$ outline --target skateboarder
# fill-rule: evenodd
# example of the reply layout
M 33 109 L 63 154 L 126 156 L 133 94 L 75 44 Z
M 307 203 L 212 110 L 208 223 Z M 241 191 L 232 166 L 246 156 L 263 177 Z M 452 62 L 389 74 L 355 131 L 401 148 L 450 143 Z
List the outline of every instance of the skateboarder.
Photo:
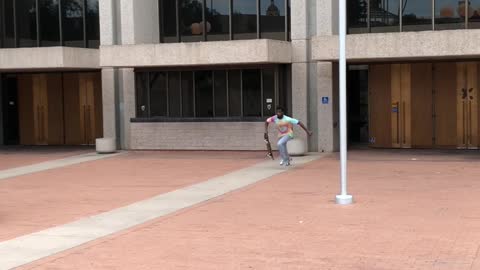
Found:
M 287 149 L 287 142 L 293 138 L 293 125 L 299 125 L 310 137 L 313 133 L 302 123 L 298 120 L 285 115 L 284 114 L 284 110 L 281 106 L 277 107 L 276 115 L 271 117 L 266 120 L 265 125 L 265 132 L 264 136 L 267 141 L 268 137 L 268 128 L 270 123 L 275 123 L 277 126 L 279 139 L 277 144 L 281 160 L 280 165 L 290 166 L 290 158 Z

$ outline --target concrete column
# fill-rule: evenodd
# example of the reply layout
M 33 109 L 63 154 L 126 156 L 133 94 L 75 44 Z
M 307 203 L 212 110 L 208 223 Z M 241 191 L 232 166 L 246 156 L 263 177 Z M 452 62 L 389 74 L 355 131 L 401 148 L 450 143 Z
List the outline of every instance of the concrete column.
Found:
M 339 130 L 338 123 L 338 81 L 337 72 L 333 69 L 338 68 L 338 65 L 327 62 L 317 62 L 317 91 L 318 99 L 317 97 L 318 118 L 318 150 L 326 152 L 338 151 L 338 134 Z
M 118 140 L 119 139 L 117 129 L 118 124 L 117 113 L 118 92 L 117 73 L 116 69 L 110 68 L 105 68 L 101 70 L 102 78 L 102 91 L 103 113 L 103 132 L 105 138 L 114 138 Z
M 119 84 L 119 101 L 120 135 L 120 144 L 122 149 L 130 149 L 131 143 L 130 139 L 131 137 L 131 118 L 135 118 L 135 87 L 134 70 L 131 68 L 126 68 L 122 69 L 119 69 L 119 76 L 118 80 Z
M 117 0 L 99 0 L 99 8 L 100 30 L 100 39 L 101 45 L 112 45 L 117 44 L 117 33 L 116 28 L 117 22 L 117 18 L 116 14 L 117 10 Z
M 142 0 L 140 5 L 136 1 L 128 0 L 120 0 L 121 28 L 121 40 L 122 44 L 138 44 L 159 43 L 159 15 L 158 0 Z
M 317 32 L 316 34 L 320 36 L 325 35 L 331 35 L 338 34 L 338 0 L 317 0 L 316 10 L 317 14 L 316 26 Z

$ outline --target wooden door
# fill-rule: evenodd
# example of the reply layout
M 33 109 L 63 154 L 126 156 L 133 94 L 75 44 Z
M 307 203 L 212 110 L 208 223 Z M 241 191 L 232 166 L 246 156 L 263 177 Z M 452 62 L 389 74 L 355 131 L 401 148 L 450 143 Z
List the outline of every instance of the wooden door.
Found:
M 473 62 L 468 62 L 466 63 L 457 63 L 457 76 L 456 80 L 457 84 L 457 99 L 456 97 L 457 105 L 457 148 L 464 149 L 477 149 L 479 144 L 478 135 L 478 77 L 477 79 L 478 72 L 477 63 Z
M 47 85 L 47 81 L 46 74 L 36 74 L 32 76 L 33 82 L 33 111 L 35 142 L 36 145 L 44 145 L 48 144 L 48 102 Z
M 63 73 L 63 80 L 65 117 L 65 143 L 68 145 L 79 145 L 84 144 L 83 138 L 83 134 L 80 127 L 80 110 L 79 81 L 79 73 Z
M 46 91 L 48 109 L 47 112 L 46 120 L 48 124 L 47 128 L 48 132 L 47 140 L 47 144 L 52 145 L 62 145 L 65 143 L 64 136 L 64 125 L 63 100 L 62 77 L 61 73 L 50 73 L 45 75 L 46 83 L 43 84 L 46 86 L 45 93 Z
M 456 87 L 457 89 L 456 82 L 457 70 L 456 63 L 446 62 L 444 63 L 435 63 L 433 72 L 434 84 L 434 145 L 438 148 L 455 148 L 457 144 L 457 131 L 456 127 L 457 123 L 456 110 Z
M 95 131 L 96 127 L 95 106 L 95 85 L 94 74 L 90 73 L 80 74 L 79 81 L 79 94 L 80 116 L 80 129 L 82 133 L 83 139 L 83 144 L 95 144 L 96 135 Z
M 18 95 L 19 117 L 19 122 L 20 144 L 23 145 L 32 145 L 36 144 L 36 137 L 34 127 L 34 109 L 33 86 L 32 75 L 27 74 L 18 75 Z
M 391 67 L 391 114 L 392 147 L 399 148 L 411 148 L 411 75 L 411 64 L 393 64 Z
M 429 148 L 433 147 L 433 139 L 434 135 L 433 130 L 433 98 L 432 93 L 433 85 L 432 63 L 418 63 L 416 64 L 411 64 L 411 123 L 411 129 L 412 147 L 417 148 Z
M 391 109 L 390 105 L 391 97 L 391 89 L 390 76 L 391 74 L 390 65 L 386 64 L 369 65 L 369 130 L 370 146 L 373 147 L 384 148 L 391 147 L 392 143 L 391 126 L 391 120 L 390 113 Z

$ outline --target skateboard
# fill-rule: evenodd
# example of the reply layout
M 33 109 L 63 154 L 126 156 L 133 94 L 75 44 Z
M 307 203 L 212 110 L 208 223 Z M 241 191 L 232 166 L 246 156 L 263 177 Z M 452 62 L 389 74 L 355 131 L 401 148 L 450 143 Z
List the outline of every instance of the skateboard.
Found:
M 274 158 L 272 150 L 271 144 L 268 137 L 267 136 L 264 140 L 266 144 L 267 150 L 267 157 L 272 158 L 270 159 L 274 160 Z

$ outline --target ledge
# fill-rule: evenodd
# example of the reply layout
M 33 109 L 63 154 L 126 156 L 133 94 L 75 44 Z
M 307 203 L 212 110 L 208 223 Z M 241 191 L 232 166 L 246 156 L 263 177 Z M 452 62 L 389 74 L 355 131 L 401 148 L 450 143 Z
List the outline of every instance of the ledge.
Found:
M 97 49 L 74 48 L 70 47 L 36 47 L 34 48 L 22 48 L 0 49 L 0 70 L 3 71 L 28 70 L 47 70 L 52 69 L 56 70 L 61 69 L 99 69 L 99 50 Z
M 174 123 L 178 122 L 185 123 L 206 122 L 262 122 L 266 121 L 266 118 L 256 117 L 239 118 L 231 117 L 220 117 L 210 118 L 206 117 L 198 118 L 181 118 L 154 117 L 150 118 L 131 118 L 130 122 L 135 123 L 153 123 L 157 122 L 168 123 Z
M 480 30 L 447 30 L 443 31 L 434 31 L 389 33 L 352 34 L 347 36 L 347 41 L 346 50 L 347 58 L 350 62 L 396 60 L 421 60 L 471 58 L 480 56 L 480 46 L 478 46 L 478 41 L 480 37 Z M 312 44 L 312 56 L 315 61 L 334 61 L 338 60 L 338 36 L 318 36 L 313 39 Z
M 250 40 L 180 43 L 149 44 L 129 45 L 100 46 L 100 65 L 103 67 L 150 67 L 173 66 L 217 65 L 245 64 L 282 63 L 291 63 L 292 59 L 291 46 L 289 42 L 281 41 L 260 39 L 262 40 Z

